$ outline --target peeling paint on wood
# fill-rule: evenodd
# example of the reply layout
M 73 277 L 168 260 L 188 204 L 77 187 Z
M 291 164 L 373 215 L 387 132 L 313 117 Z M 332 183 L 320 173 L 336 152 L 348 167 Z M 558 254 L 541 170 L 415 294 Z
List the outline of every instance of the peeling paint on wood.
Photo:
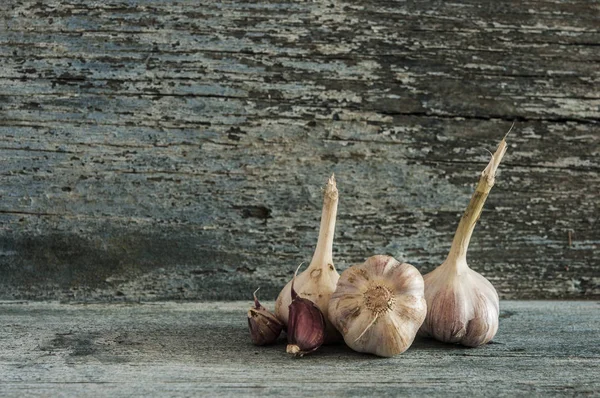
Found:
M 274 298 L 299 262 L 309 260 L 316 242 L 320 211 L 320 188 L 335 171 L 341 196 L 333 260 L 341 270 L 378 252 L 404 258 L 425 273 L 443 261 L 456 226 L 489 154 L 514 120 L 508 151 L 471 243 L 469 265 L 490 279 L 504 298 L 587 298 L 600 297 L 599 202 L 600 175 L 599 9 L 588 1 L 460 2 L 318 1 L 314 2 L 80 1 L 6 1 L 0 8 L 0 298 L 85 300 L 246 299 L 258 285 L 264 298 Z

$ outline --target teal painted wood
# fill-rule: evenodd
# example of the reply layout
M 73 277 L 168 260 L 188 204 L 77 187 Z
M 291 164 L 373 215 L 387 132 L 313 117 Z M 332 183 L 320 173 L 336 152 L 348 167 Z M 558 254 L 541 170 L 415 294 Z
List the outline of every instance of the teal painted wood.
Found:
M 258 285 L 266 298 L 274 298 L 299 262 L 309 260 L 315 245 L 320 213 L 320 188 L 333 171 L 339 180 L 340 200 L 334 258 L 340 270 L 379 252 L 403 258 L 425 273 L 444 260 L 456 225 L 489 154 L 514 120 L 516 125 L 498 178 L 472 240 L 469 261 L 473 268 L 487 276 L 505 298 L 591 298 L 600 296 L 599 204 L 600 170 L 598 11 L 594 2 L 478 2 L 444 3 L 365 1 L 358 5 L 352 2 L 74 1 L 6 1 L 0 8 L 0 298 L 81 300 L 246 299 Z

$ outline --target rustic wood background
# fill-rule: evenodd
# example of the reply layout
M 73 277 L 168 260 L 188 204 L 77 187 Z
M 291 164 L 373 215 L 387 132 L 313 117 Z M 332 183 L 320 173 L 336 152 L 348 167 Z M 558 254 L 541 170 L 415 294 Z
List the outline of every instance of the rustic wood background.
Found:
M 470 266 L 490 279 L 504 298 L 600 298 L 600 174 L 600 4 L 596 1 L 356 1 L 209 1 L 187 0 L 75 1 L 3 0 L 0 14 L 0 298 L 82 300 L 247 299 L 258 285 L 264 298 L 274 298 L 300 261 L 310 261 L 319 223 L 322 186 L 334 171 L 341 191 L 334 257 L 339 270 L 379 252 L 405 259 L 426 273 L 443 260 L 458 221 L 491 150 L 516 120 L 508 151 L 471 243 Z

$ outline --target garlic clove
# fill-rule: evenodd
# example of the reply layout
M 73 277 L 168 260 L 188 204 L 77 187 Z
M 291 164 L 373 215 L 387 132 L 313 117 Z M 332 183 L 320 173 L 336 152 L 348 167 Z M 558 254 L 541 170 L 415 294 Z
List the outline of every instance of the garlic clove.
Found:
M 401 263 L 389 256 L 377 255 L 369 258 L 363 264 L 352 266 L 342 273 L 336 290 L 332 296 L 329 305 L 329 314 L 330 320 L 342 335 L 347 345 L 356 351 L 370 353 L 381 356 L 390 357 L 404 352 L 412 343 L 425 317 L 427 309 L 423 289 L 423 279 L 417 269 L 406 263 Z
M 249 309 L 247 315 L 250 334 L 252 342 L 256 345 L 266 345 L 275 342 L 283 329 L 283 325 L 277 318 L 277 317 L 260 304 L 256 296 L 257 289 L 254 293 L 254 306 Z
M 311 301 L 298 295 L 294 288 L 294 278 L 292 282 L 290 293 L 292 300 L 289 309 L 288 330 L 287 328 L 288 340 L 287 353 L 297 356 L 303 356 L 316 350 L 325 342 L 326 324 L 325 319 L 323 314 L 317 306 Z
M 325 188 L 322 213 L 318 240 L 317 245 L 310 264 L 307 269 L 295 277 L 295 289 L 300 296 L 314 302 L 324 315 L 326 322 L 326 343 L 332 343 L 341 340 L 341 336 L 329 321 L 327 316 L 329 300 L 336 288 L 339 277 L 334 265 L 332 252 L 338 201 L 339 196 L 334 175 L 332 175 Z M 291 280 L 281 291 L 275 303 L 275 314 L 284 324 L 288 326 L 289 308 L 292 301 L 291 296 Z
M 288 335 L 288 345 L 286 351 L 291 354 L 302 356 L 318 349 L 323 343 L 325 339 L 325 319 L 322 313 L 316 305 L 309 300 L 299 297 L 290 304 L 289 312 Z

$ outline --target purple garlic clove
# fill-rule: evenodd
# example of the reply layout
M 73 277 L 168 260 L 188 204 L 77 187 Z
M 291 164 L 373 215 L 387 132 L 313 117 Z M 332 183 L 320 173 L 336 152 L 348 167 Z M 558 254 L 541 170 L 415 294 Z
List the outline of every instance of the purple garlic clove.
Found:
M 320 309 L 311 301 L 298 295 L 294 289 L 292 280 L 291 293 L 292 301 L 289 307 L 289 313 L 287 333 L 288 337 L 287 353 L 300 357 L 316 350 L 322 345 L 325 340 L 325 336 L 326 324 L 324 316 Z
M 247 314 L 248 318 L 248 325 L 252 342 L 256 345 L 267 345 L 275 342 L 282 331 L 283 325 L 273 314 L 260 304 L 256 296 L 257 289 L 254 293 L 254 306 L 249 309 Z

